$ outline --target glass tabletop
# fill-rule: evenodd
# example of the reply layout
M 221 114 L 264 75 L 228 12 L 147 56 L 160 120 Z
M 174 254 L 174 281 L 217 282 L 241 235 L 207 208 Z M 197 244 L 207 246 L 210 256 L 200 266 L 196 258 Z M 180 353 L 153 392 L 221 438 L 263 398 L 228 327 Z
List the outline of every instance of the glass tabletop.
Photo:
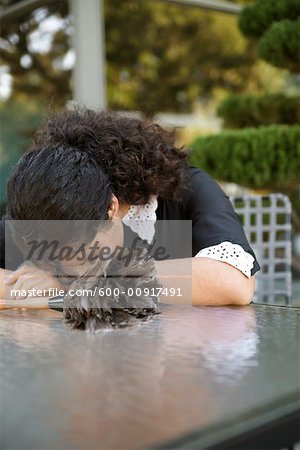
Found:
M 124 330 L 106 330 L 94 335 L 69 329 L 58 312 L 29 310 L 6 310 L 1 312 L 0 392 L 1 396 L 1 447 L 9 449 L 41 448 L 62 449 L 115 449 L 153 447 L 179 439 L 198 430 L 224 431 L 224 424 L 231 423 L 233 432 L 239 432 L 258 416 L 257 412 L 272 413 L 292 408 L 300 393 L 299 352 L 299 330 L 300 308 L 275 307 L 264 305 L 251 305 L 243 307 L 186 307 L 162 305 L 161 313 L 152 320 Z

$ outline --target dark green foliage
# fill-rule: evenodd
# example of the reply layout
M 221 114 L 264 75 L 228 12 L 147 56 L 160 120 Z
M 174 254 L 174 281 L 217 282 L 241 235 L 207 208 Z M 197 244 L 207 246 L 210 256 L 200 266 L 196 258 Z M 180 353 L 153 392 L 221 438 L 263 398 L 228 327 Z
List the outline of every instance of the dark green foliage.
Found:
M 245 128 L 241 130 L 225 132 L 217 136 L 212 136 L 196 140 L 192 145 L 193 151 L 191 161 L 206 170 L 217 179 L 236 183 L 255 189 L 262 189 L 286 193 L 292 202 L 295 214 L 299 213 L 300 136 L 300 126 L 295 124 L 299 124 L 299 97 L 289 97 L 279 94 L 256 97 L 246 96 L 231 96 L 220 105 L 218 113 L 225 121 L 225 126 L 239 128 L 252 126 L 260 128 Z M 292 72 L 300 72 L 300 0 L 257 0 L 254 4 L 245 7 L 239 17 L 239 26 L 244 35 L 257 40 L 257 52 L 260 58 L 277 67 L 285 68 Z
M 277 125 L 273 126 L 224 132 L 220 134 L 196 139 L 192 144 L 191 163 L 205 170 L 215 179 L 229 182 L 233 182 L 256 189 L 272 189 L 280 192 L 293 190 L 299 186 L 300 162 L 300 126 L 296 125 L 292 126 Z
M 280 124 L 300 124 L 300 96 L 288 97 L 282 94 L 267 94 L 262 96 L 240 95 L 232 95 L 226 98 L 218 107 L 218 116 L 224 119 L 224 126 L 228 128 L 243 128 L 263 125 Z
M 257 0 L 255 4 L 247 6 L 244 8 L 239 16 L 239 26 L 242 32 L 245 36 L 259 38 L 273 22 L 280 21 L 284 19 L 296 20 L 300 15 L 300 0 Z
M 26 103 L 21 99 L 10 99 L 5 102 L 0 102 L 0 201 L 4 200 L 6 193 L 6 181 L 10 174 L 12 169 L 24 151 L 28 149 L 33 131 L 42 124 L 43 116 L 45 110 L 45 106 L 32 100 Z
M 292 72 L 300 72 L 300 17 L 297 21 L 283 20 L 279 22 L 275 22 L 264 34 L 258 42 L 257 50 L 260 57 L 274 66 L 286 68 Z
M 276 67 L 285 68 L 292 72 L 300 72 L 300 0 L 257 0 L 255 4 L 244 8 L 239 17 L 239 26 L 244 35 L 258 39 L 257 46 L 258 56 Z
M 110 109 L 140 110 L 148 116 L 160 111 L 190 112 L 200 97 L 205 99 L 216 96 L 219 89 L 236 92 L 244 92 L 248 85 L 260 88 L 260 76 L 255 67 L 256 59 L 253 50 L 246 46 L 236 27 L 236 21 L 234 17 L 209 12 L 196 7 L 187 7 L 161 1 L 145 0 L 104 0 L 104 4 L 107 93 L 107 101 Z M 2 44 L 0 50 L 2 60 L 12 77 L 12 96 L 21 94 L 33 99 L 48 99 L 53 105 L 61 107 L 72 97 L 71 86 L 71 66 L 62 63 L 70 48 L 70 38 L 72 34 L 72 20 L 67 1 L 49 1 L 45 7 L 13 20 L 3 20 L 1 31 Z M 55 16 L 62 25 L 57 32 L 47 32 L 52 43 L 48 52 L 33 50 L 31 43 L 32 33 L 39 30 L 45 17 Z M 27 62 L 24 67 L 24 55 Z

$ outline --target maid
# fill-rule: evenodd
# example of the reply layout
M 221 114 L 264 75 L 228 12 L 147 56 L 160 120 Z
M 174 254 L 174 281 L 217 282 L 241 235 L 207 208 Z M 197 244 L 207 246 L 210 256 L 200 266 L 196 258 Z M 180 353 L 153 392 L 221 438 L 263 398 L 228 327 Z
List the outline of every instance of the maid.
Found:
M 126 243 L 130 236 L 137 236 L 151 245 L 154 241 L 168 242 L 169 248 L 174 249 L 172 258 L 157 262 L 159 282 L 168 290 L 174 282 L 174 273 L 179 279 L 184 267 L 190 272 L 191 283 L 190 302 L 194 305 L 245 305 L 251 302 L 255 285 L 255 273 L 260 270 L 260 266 L 243 230 L 239 217 L 235 212 L 229 198 L 218 184 L 203 170 L 188 165 L 188 150 L 175 145 L 173 134 L 163 129 L 157 124 L 113 112 L 97 112 L 82 107 L 57 113 L 47 119 L 43 128 L 37 132 L 31 150 L 21 158 L 8 182 L 7 193 L 7 219 L 16 220 L 116 220 L 122 223 L 124 232 L 120 239 Z M 4 225 L 2 221 L 0 287 L 0 298 L 7 286 L 28 289 L 39 286 L 53 288 L 59 283 L 51 274 L 26 264 L 19 267 L 16 262 L 10 265 L 8 256 L 5 267 L 4 246 Z M 175 299 L 167 295 L 166 301 L 171 302 Z M 180 224 L 176 234 L 174 224 Z

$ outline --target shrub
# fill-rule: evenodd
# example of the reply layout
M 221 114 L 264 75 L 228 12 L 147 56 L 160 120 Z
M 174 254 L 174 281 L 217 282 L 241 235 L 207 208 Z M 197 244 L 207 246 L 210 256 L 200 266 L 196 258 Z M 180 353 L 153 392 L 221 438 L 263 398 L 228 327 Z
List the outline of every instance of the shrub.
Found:
M 277 67 L 286 68 L 292 72 L 300 72 L 300 16 L 299 19 L 295 21 L 284 20 L 279 22 L 275 22 L 264 34 L 259 40 L 257 49 L 260 57 L 272 65 Z
M 284 19 L 296 20 L 300 15 L 300 0 L 257 0 L 255 4 L 251 5 L 245 6 L 239 16 L 239 26 L 242 32 L 245 36 L 259 38 L 273 22 L 280 21 Z
M 292 126 L 277 125 L 273 126 L 224 132 L 220 134 L 196 139 L 191 145 L 192 150 L 190 162 L 206 171 L 213 177 L 218 180 L 237 183 L 255 189 L 269 189 L 280 191 L 294 190 L 299 184 L 300 162 L 300 126 L 296 125 Z
M 257 126 L 261 125 L 282 124 L 300 124 L 300 96 L 288 97 L 282 94 L 268 94 L 260 96 L 242 95 L 232 95 L 226 98 L 219 106 L 217 112 L 219 116 L 224 119 L 224 126 L 228 128 L 240 128 Z

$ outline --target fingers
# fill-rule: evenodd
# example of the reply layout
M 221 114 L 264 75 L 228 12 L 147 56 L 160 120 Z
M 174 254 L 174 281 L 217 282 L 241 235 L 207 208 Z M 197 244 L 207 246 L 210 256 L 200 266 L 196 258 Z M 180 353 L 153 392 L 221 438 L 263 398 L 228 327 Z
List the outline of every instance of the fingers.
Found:
M 47 273 L 41 270 L 37 270 L 34 272 L 21 274 L 13 285 L 5 285 L 5 298 L 12 300 L 20 300 L 28 298 L 37 294 L 32 291 L 38 290 L 46 294 L 51 288 L 55 288 L 62 289 L 62 285 L 56 279 L 52 277 Z
M 25 279 L 26 275 L 21 275 L 14 284 L 12 287 L 10 284 L 9 296 L 6 298 L 18 300 L 23 299 L 27 297 L 27 291 L 26 286 L 28 286 L 28 279 Z M 26 295 L 20 295 L 25 293 L 26 291 Z
M 23 300 L 36 295 L 33 291 L 36 289 L 44 292 L 46 296 L 48 290 L 52 288 L 57 288 L 61 289 L 62 285 L 57 277 L 53 276 L 48 272 L 33 265 L 33 264 L 26 262 L 14 272 L 5 273 L 1 293 L 1 297 L 10 300 Z
M 20 275 L 12 287 L 10 284 L 10 289 L 8 299 L 14 299 L 19 300 L 24 299 L 28 297 L 29 291 L 35 288 L 43 289 L 47 289 L 49 284 L 48 282 L 49 278 L 42 272 L 37 272 L 33 273 L 29 273 Z
M 4 277 L 3 283 L 6 285 L 10 285 L 15 283 L 21 275 L 25 274 L 26 273 L 32 272 L 35 270 L 39 270 L 33 266 L 29 264 L 25 264 L 13 272 L 8 275 Z
M 6 285 L 10 285 L 16 282 L 20 274 L 19 275 L 18 271 L 17 271 L 13 272 L 13 273 L 9 275 L 4 278 L 3 283 Z

